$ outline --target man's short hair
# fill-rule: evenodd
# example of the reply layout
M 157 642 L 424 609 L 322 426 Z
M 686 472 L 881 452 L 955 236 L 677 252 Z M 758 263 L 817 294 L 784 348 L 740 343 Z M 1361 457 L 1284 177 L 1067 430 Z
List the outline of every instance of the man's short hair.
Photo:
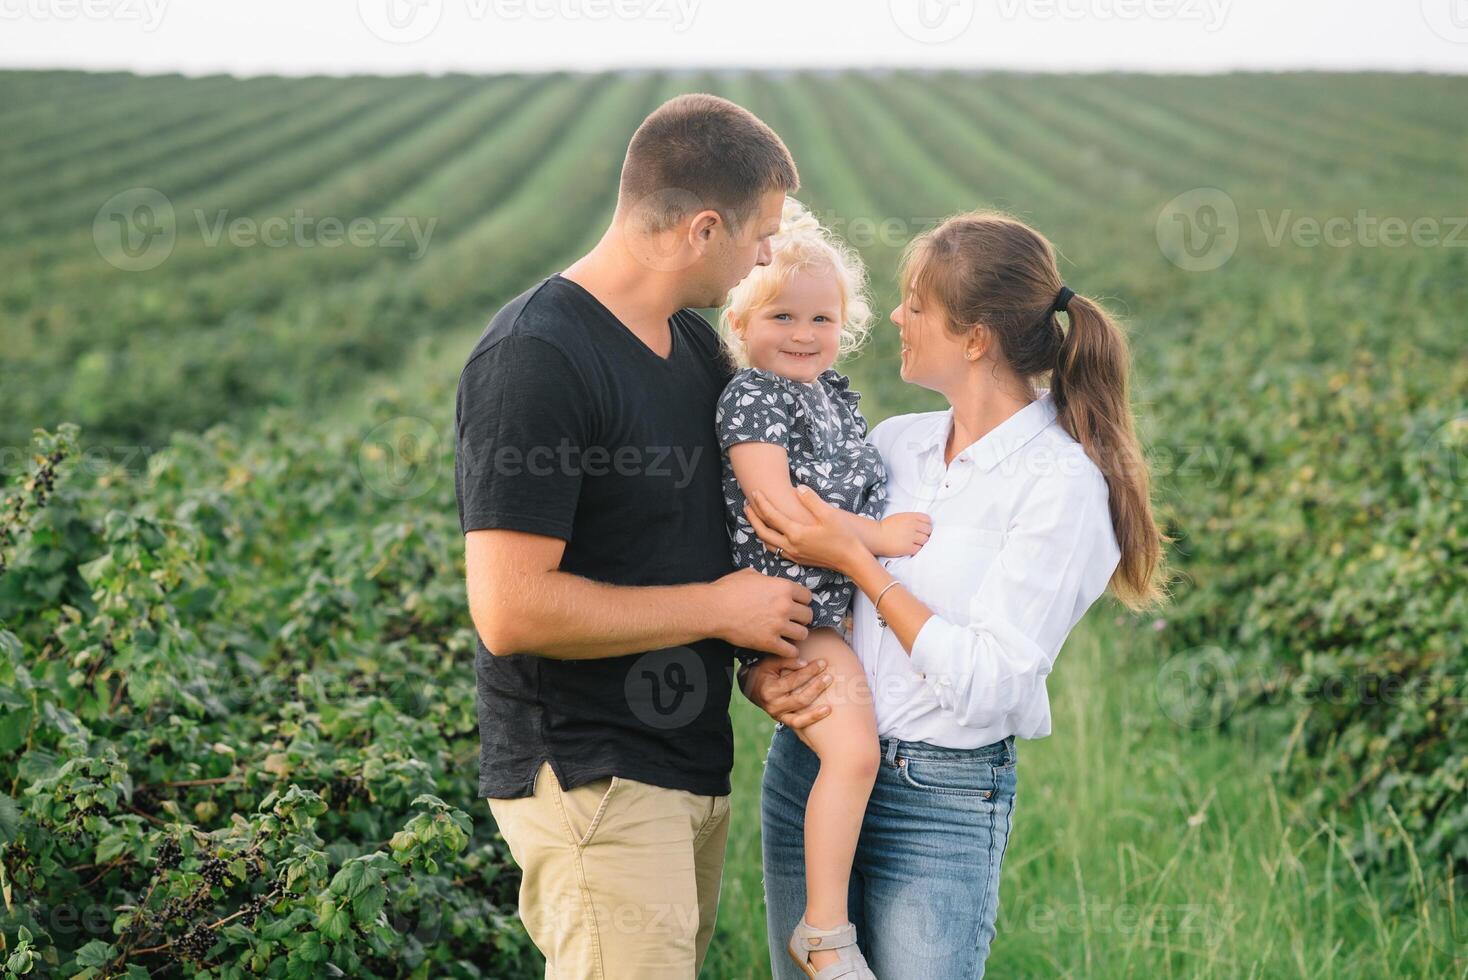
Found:
M 800 185 L 796 166 L 785 144 L 769 126 L 743 107 L 712 94 L 695 93 L 678 96 L 662 104 L 641 123 L 630 143 L 621 173 L 619 208 L 637 216 L 646 232 L 663 231 L 697 210 L 716 209 L 731 225 L 753 214 L 762 195 L 773 190 L 794 191 Z

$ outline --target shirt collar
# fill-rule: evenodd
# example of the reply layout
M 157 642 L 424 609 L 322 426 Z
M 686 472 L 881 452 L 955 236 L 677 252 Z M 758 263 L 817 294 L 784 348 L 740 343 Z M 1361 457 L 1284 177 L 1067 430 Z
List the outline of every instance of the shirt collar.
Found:
M 970 458 L 980 470 L 989 471 L 1040 433 L 1056 419 L 1058 413 L 1049 389 L 1040 389 L 1036 399 L 957 454 L 955 460 Z M 939 453 L 939 458 L 952 423 L 953 411 L 951 407 L 938 414 L 918 440 L 915 452 L 922 458 L 935 451 Z

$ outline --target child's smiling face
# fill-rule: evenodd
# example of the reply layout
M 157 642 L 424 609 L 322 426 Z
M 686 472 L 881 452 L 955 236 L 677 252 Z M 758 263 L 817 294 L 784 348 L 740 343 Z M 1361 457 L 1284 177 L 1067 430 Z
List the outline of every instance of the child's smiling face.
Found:
M 753 310 L 733 324 L 734 332 L 744 341 L 751 366 L 771 371 L 793 380 L 811 383 L 834 364 L 839 350 L 842 308 L 842 289 L 831 269 L 796 269 L 778 294 L 767 304 Z

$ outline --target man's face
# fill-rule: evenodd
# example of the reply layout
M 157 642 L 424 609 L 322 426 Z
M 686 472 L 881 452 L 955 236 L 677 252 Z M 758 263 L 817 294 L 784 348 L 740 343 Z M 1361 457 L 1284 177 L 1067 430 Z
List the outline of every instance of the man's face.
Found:
M 732 289 L 747 276 L 756 265 L 765 266 L 772 260 L 770 239 L 779 230 L 785 198 L 785 191 L 776 189 L 761 195 L 757 209 L 743 216 L 731 216 L 731 223 L 719 222 L 698 269 L 699 288 L 703 295 L 687 305 L 701 307 L 717 307 L 723 305 Z

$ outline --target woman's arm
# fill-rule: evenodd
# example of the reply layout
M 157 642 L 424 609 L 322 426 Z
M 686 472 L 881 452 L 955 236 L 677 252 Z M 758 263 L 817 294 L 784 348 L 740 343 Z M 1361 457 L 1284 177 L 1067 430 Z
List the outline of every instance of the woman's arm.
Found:
M 855 584 L 874 601 L 881 597 L 880 612 L 902 639 L 904 647 L 910 649 L 912 640 L 932 612 L 899 583 L 886 588 L 897 581 L 854 534 L 839 509 L 827 504 L 811 487 L 801 486 L 795 491 L 796 508 L 784 510 L 774 506 L 769 498 L 757 492 L 751 499 L 745 514 L 767 549 L 781 548 L 802 564 L 833 568 L 852 578 Z
M 969 623 L 959 625 L 933 614 L 915 631 L 896 630 L 913 666 L 934 689 L 939 703 L 967 727 L 1000 726 L 1036 696 L 1072 626 L 1104 591 L 1119 558 L 1108 506 L 1105 481 L 1097 474 L 1100 487 L 1053 477 L 1041 480 L 1010 527 L 1004 543 L 968 602 Z M 888 609 L 891 592 L 883 604 L 883 614 L 890 624 L 903 605 Z
M 767 442 L 748 441 L 730 445 L 727 450 L 734 473 L 747 499 L 754 499 L 756 493 L 762 493 L 769 499 L 777 501 L 782 508 L 790 509 L 798 507 L 798 499 L 789 475 L 789 459 L 787 449 L 782 445 Z
M 747 498 L 753 500 L 756 492 L 762 493 L 785 512 L 799 512 L 799 501 L 789 475 L 788 452 L 784 446 L 772 443 L 749 441 L 729 446 L 728 453 L 735 475 Z M 861 543 L 869 554 L 893 556 L 914 554 L 931 530 L 931 520 L 920 514 L 898 514 L 880 521 L 834 507 L 833 513 Z

